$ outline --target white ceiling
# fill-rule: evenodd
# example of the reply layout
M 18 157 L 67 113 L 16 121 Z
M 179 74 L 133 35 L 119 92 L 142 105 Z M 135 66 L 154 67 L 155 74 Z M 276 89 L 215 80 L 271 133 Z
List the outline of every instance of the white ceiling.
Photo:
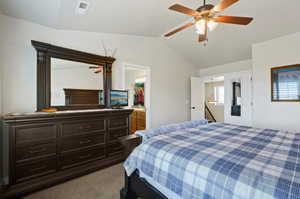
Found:
M 78 2 L 77 0 L 0 0 L 0 12 L 7 15 L 31 21 L 40 24 L 60 29 L 65 29 L 124 34 L 146 36 L 159 37 L 174 27 L 189 19 L 189 17 L 166 9 L 174 3 L 179 3 L 187 6 L 193 8 L 199 7 L 202 1 L 196 0 L 89 0 L 90 4 L 90 8 L 87 15 L 82 16 L 75 14 L 75 8 Z M 254 17 L 254 21 L 248 26 L 241 26 L 220 24 L 217 29 L 209 34 L 209 44 L 205 47 L 197 42 L 197 36 L 193 27 L 179 33 L 174 36 L 170 39 L 161 38 L 166 44 L 180 53 L 191 62 L 200 67 L 206 67 L 251 58 L 251 44 L 271 39 L 288 34 L 300 31 L 300 22 L 299 24 L 300 13 L 298 10 L 300 6 L 300 0 L 241 0 L 221 14 L 240 16 L 249 16 Z M 217 0 L 206 0 L 210 3 L 216 4 Z

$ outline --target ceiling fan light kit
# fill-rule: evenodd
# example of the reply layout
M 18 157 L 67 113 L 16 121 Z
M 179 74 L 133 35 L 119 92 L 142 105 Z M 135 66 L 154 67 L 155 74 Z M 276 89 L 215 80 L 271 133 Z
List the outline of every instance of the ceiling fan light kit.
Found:
M 195 22 L 196 33 L 200 35 L 203 34 L 205 34 L 205 30 L 206 22 L 204 19 L 200 19 L 199 21 Z M 214 20 L 210 20 L 207 22 L 208 30 L 211 31 L 215 30 L 215 29 L 218 25 L 219 24 L 213 21 Z
M 178 4 L 173 5 L 168 9 L 178 12 L 194 17 L 194 22 L 186 24 L 164 35 L 166 38 L 195 24 L 196 32 L 199 35 L 197 41 L 202 42 L 206 45 L 208 38 L 208 31 L 213 31 L 218 25 L 218 23 L 223 23 L 241 25 L 247 25 L 254 19 L 252 18 L 246 17 L 224 16 L 219 15 L 220 12 L 229 7 L 240 0 L 223 0 L 215 6 L 211 4 L 206 4 L 206 0 L 204 0 L 204 4 L 195 10 L 186 7 Z

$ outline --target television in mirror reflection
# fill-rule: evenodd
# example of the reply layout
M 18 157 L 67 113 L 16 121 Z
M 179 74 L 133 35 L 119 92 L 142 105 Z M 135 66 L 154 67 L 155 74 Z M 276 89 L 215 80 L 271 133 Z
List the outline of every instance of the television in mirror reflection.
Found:
M 55 58 L 51 58 L 51 106 L 64 106 L 81 105 L 104 104 L 103 81 L 103 67 L 95 65 L 84 63 L 65 60 Z
M 298 65 L 285 66 L 273 68 L 271 70 L 271 83 L 272 87 L 271 91 L 272 97 L 272 101 L 289 101 L 294 102 L 292 101 L 299 102 L 300 100 L 300 64 Z

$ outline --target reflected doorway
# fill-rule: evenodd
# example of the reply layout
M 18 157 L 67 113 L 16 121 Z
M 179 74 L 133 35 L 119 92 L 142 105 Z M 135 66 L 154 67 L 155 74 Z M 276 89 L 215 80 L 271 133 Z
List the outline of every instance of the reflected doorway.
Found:
M 143 130 L 149 128 L 149 121 L 150 113 L 149 115 L 150 99 L 150 69 L 146 67 L 137 66 L 131 65 L 126 65 L 124 68 L 124 87 L 128 92 L 128 106 L 134 110 L 131 116 L 131 133 L 135 133 L 136 131 Z

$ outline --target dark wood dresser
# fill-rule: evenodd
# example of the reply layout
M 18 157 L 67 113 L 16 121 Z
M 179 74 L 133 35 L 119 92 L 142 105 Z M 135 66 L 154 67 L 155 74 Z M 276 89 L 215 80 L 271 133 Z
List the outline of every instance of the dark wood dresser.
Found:
M 124 150 L 122 146 L 118 141 L 118 138 L 129 134 L 130 130 L 130 119 L 131 109 L 123 109 L 119 110 L 107 109 L 101 110 L 79 111 L 63 111 L 55 113 L 39 113 L 23 115 L 7 115 L 2 118 L 2 129 L 1 133 L 2 143 L 2 176 L 4 187 L 4 192 L 2 198 L 10 198 L 19 197 L 29 193 L 97 170 L 120 162 L 124 160 Z

